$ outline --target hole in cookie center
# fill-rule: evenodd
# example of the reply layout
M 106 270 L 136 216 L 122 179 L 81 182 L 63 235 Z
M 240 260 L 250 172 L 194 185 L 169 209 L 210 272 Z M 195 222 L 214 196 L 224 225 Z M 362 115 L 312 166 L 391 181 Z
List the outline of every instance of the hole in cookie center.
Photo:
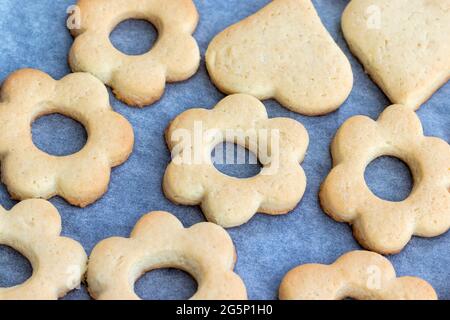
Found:
M 148 300 L 187 300 L 195 294 L 197 290 L 197 281 L 186 272 L 176 269 L 167 268 L 165 269 L 161 269 L 153 270 L 144 274 L 135 284 L 135 292 L 141 299 Z
M 0 288 L 8 288 L 19 285 L 23 283 L 31 277 L 33 269 L 30 263 L 27 258 L 26 258 L 17 251 L 9 247 L 4 245 L 0 245 Z
M 150 51 L 157 39 L 158 33 L 155 27 L 149 22 L 145 20 L 130 19 L 122 22 L 118 25 L 116 27 L 110 35 L 110 40 L 114 47 L 123 53 L 129 55 L 141 55 Z
M 73 154 L 81 150 L 87 142 L 87 133 L 83 125 L 72 119 L 59 114 L 50 114 L 39 118 L 32 124 L 32 133 L 33 143 L 41 150 L 49 154 L 56 156 L 65 156 Z
M 212 161 L 217 170 L 228 176 L 239 178 L 247 178 L 255 176 L 261 172 L 262 166 L 255 154 L 242 146 L 231 143 L 225 142 L 217 145 L 212 152 L 211 157 L 212 157 Z
M 411 193 L 413 186 L 413 180 L 411 172 L 408 166 L 401 160 L 395 157 L 383 156 L 372 161 L 366 169 L 365 174 L 365 180 L 370 190 L 379 198 L 389 201 L 397 202 L 405 200 Z

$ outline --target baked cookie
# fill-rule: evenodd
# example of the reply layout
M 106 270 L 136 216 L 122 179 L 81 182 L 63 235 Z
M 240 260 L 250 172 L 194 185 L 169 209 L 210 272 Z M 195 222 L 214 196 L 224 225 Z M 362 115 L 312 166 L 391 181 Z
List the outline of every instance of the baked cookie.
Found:
M 346 99 L 350 93 L 353 85 L 353 77 L 350 63 L 324 27 L 310 0 L 275 0 L 255 14 L 226 29 L 214 38 L 206 52 L 206 63 L 211 79 L 218 88 L 226 94 L 237 93 L 251 94 L 260 99 L 274 98 L 284 106 L 292 111 L 307 115 L 322 115 L 336 110 Z
M 90 256 L 87 277 L 89 292 L 93 298 L 104 300 L 134 300 L 139 298 L 134 291 L 133 284 L 142 274 L 151 270 L 162 268 L 175 268 L 183 270 L 191 274 L 198 281 L 198 291 L 191 299 L 206 300 L 247 299 L 246 288 L 239 276 L 233 272 L 236 258 L 235 248 L 229 235 L 223 228 L 211 223 L 200 223 L 185 229 L 176 217 L 166 212 L 153 212 L 144 216 L 135 226 L 130 238 L 110 238 L 102 241 L 94 248 Z
M 198 46 L 192 35 L 198 23 L 198 13 L 192 0 L 78 0 L 76 13 L 80 20 L 79 26 L 70 29 L 72 35 L 76 38 L 69 55 L 69 62 L 73 71 L 90 72 L 112 88 L 117 98 L 130 105 L 140 107 L 151 104 L 160 99 L 164 92 L 165 82 L 176 82 L 188 79 L 197 71 L 200 61 L 200 55 Z M 110 41 L 109 35 L 119 23 L 128 19 L 145 19 L 154 25 L 159 33 L 158 40 L 148 53 L 137 56 L 129 56 L 117 50 Z
M 280 285 L 279 296 L 281 300 L 339 300 L 347 298 L 352 298 L 362 300 L 437 300 L 437 294 L 430 284 L 420 278 L 412 277 L 396 277 L 396 273 L 391 263 L 381 255 L 367 251 L 352 251 L 342 256 L 334 263 L 330 265 L 312 264 L 301 265 L 288 272 Z
M 309 141 L 307 130 L 297 121 L 286 118 L 269 119 L 264 105 L 257 99 L 249 95 L 237 94 L 225 98 L 215 106 L 213 110 L 201 109 L 191 109 L 181 114 L 171 123 L 166 132 L 166 141 L 172 153 L 172 161 L 167 168 L 163 181 L 163 190 L 168 199 L 176 203 L 186 205 L 200 205 L 207 219 L 224 227 L 234 227 L 247 222 L 257 212 L 275 215 L 288 213 L 299 203 L 305 191 L 306 179 L 304 172 L 300 165 L 303 160 Z M 216 169 L 211 158 L 211 154 L 215 147 L 224 142 L 235 143 L 252 151 L 258 158 L 263 167 L 260 173 L 253 177 L 243 179 L 227 176 Z
M 0 244 L 12 247 L 19 252 L 29 260 L 33 268 L 32 276 L 21 285 L 8 288 L 0 288 L 0 300 L 55 300 L 80 285 L 86 269 L 87 261 L 86 253 L 79 243 L 71 239 L 60 236 L 61 230 L 61 218 L 56 208 L 50 202 L 34 199 L 21 202 L 8 212 L 0 206 Z
M 320 193 L 320 200 L 324 211 L 334 219 L 352 224 L 355 237 L 366 248 L 384 254 L 392 254 L 401 251 L 413 235 L 432 237 L 445 233 L 450 228 L 450 145 L 439 138 L 425 136 L 418 116 L 409 107 L 394 105 L 387 108 L 376 122 L 365 116 L 355 116 L 346 121 L 338 131 L 331 146 L 334 167 L 322 185 Z M 367 186 L 364 177 L 365 169 L 370 162 L 381 156 L 393 156 L 405 161 L 411 170 L 414 180 L 414 186 L 408 198 L 400 202 L 386 201 L 375 196 Z
M 105 87 L 98 79 L 87 73 L 77 73 L 71 74 L 58 81 L 43 72 L 32 69 L 22 69 L 11 74 L 3 84 L 0 99 L 0 139 L 1 177 L 12 197 L 18 200 L 33 198 L 50 198 L 57 195 L 62 197 L 72 204 L 82 207 L 89 205 L 98 199 L 106 192 L 110 178 L 111 168 L 125 162 L 132 151 L 134 142 L 133 129 L 126 119 L 112 110 L 109 104 L 109 95 Z M 83 149 L 73 155 L 60 157 L 50 155 L 40 150 L 33 144 L 30 127 L 33 121 L 41 116 L 54 113 L 59 113 L 77 120 L 85 126 L 89 138 Z
M 371 77 L 380 87 L 393 103 L 402 104 L 407 106 L 414 110 L 418 109 L 437 89 L 448 81 L 450 77 L 450 0 L 352 0 L 344 11 L 342 22 L 342 30 L 352 52 L 358 57 Z

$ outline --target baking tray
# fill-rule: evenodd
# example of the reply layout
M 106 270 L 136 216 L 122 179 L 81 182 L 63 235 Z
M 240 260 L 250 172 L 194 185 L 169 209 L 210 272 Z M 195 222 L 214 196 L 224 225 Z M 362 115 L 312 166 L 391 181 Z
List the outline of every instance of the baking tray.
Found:
M 341 15 L 348 1 L 344 0 L 314 0 L 314 4 L 327 29 L 351 61 L 355 80 L 353 91 L 344 105 L 336 112 L 320 117 L 305 117 L 289 111 L 272 100 L 264 102 L 271 117 L 289 117 L 299 121 L 309 130 L 310 144 L 303 166 L 308 179 L 307 189 L 299 206 L 289 214 L 281 216 L 256 215 L 248 224 L 228 230 L 236 246 L 238 256 L 236 270 L 245 282 L 250 299 L 276 299 L 280 282 L 285 273 L 297 265 L 307 263 L 331 263 L 343 253 L 360 248 L 353 238 L 349 225 L 336 222 L 323 213 L 319 205 L 318 196 L 319 186 L 331 168 L 329 145 L 336 131 L 345 120 L 354 115 L 366 115 L 375 119 L 390 103 L 368 76 L 350 52 L 343 38 L 340 26 Z M 126 117 L 134 127 L 136 139 L 134 151 L 128 162 L 113 170 L 108 193 L 93 205 L 83 209 L 71 206 L 58 197 L 50 200 L 61 212 L 64 235 L 81 242 L 88 254 L 101 239 L 113 236 L 128 236 L 136 221 L 145 213 L 155 210 L 165 210 L 175 214 L 186 227 L 205 220 L 198 207 L 176 206 L 165 198 L 161 189 L 162 178 L 170 157 L 162 134 L 172 118 L 192 107 L 212 107 L 224 97 L 210 81 L 204 66 L 204 53 L 211 39 L 221 30 L 255 12 L 267 4 L 269 0 L 195 0 L 201 19 L 194 35 L 201 47 L 202 57 L 201 68 L 194 77 L 182 83 L 168 85 L 165 95 L 161 101 L 149 107 L 138 109 L 127 107 L 111 95 L 111 103 L 114 109 Z M 40 69 L 59 79 L 70 72 L 67 63 L 67 55 L 73 40 L 66 28 L 66 9 L 76 2 L 71 0 L 46 0 L 32 1 L 0 0 L 0 80 L 19 68 L 30 67 Z M 441 299 L 450 299 L 450 232 L 439 237 L 427 239 L 415 237 L 401 253 L 390 257 L 399 275 L 412 275 L 424 278 L 433 285 Z M 33 135 L 38 146 L 54 153 L 70 152 L 83 145 L 85 134 L 77 123 L 57 116 L 41 118 L 33 127 Z M 136 290 L 141 297 L 151 299 L 186 298 L 195 291 L 195 282 L 181 272 L 162 270 L 148 273 L 136 285 Z M 408 170 L 397 160 L 381 159 L 369 167 L 366 177 L 373 190 L 380 195 L 397 198 L 408 194 L 411 181 Z M 446 84 L 418 112 L 426 134 L 450 141 L 450 85 Z M 114 43 L 120 43 L 132 52 L 149 48 L 147 35 L 155 31 L 144 22 L 125 22 L 112 35 Z M 31 273 L 31 267 L 14 251 L 0 247 L 0 287 L 26 279 Z M 2 184 L 0 188 L 0 204 L 9 210 L 14 204 Z M 82 287 L 65 296 L 65 299 L 89 299 L 86 289 Z M 234 166 L 232 170 L 241 175 L 248 173 L 246 166 Z

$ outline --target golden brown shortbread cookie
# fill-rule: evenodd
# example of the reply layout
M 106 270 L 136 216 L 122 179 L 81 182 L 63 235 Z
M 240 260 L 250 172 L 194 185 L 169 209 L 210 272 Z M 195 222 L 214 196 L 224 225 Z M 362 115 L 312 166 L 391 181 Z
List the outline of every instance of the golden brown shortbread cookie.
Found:
M 287 273 L 280 286 L 279 297 L 283 300 L 339 300 L 347 298 L 352 298 L 362 300 L 437 300 L 437 294 L 430 284 L 420 278 L 412 277 L 396 277 L 396 273 L 391 263 L 381 255 L 367 251 L 352 251 L 342 256 L 331 265 L 313 264 L 307 264 L 296 267 Z
M 72 204 L 82 207 L 89 205 L 98 199 L 106 192 L 110 178 L 111 168 L 125 162 L 132 151 L 134 140 L 133 129 L 127 120 L 119 114 L 113 111 L 109 103 L 109 95 L 105 87 L 98 79 L 87 73 L 77 73 L 71 74 L 58 81 L 43 72 L 32 69 L 24 69 L 15 72 L 8 77 L 2 87 L 0 99 L 0 141 L 1 173 L 2 179 L 14 199 L 22 200 L 32 198 L 49 198 L 59 195 Z M 84 125 L 88 134 L 88 140 L 83 149 L 72 155 L 60 157 L 50 155 L 40 150 L 33 144 L 30 127 L 33 121 L 41 116 L 54 113 L 59 113 L 77 120 Z
M 71 32 L 76 38 L 69 55 L 69 62 L 73 71 L 90 72 L 112 88 L 117 98 L 130 105 L 142 107 L 151 104 L 160 99 L 164 92 L 165 82 L 176 82 L 188 79 L 197 71 L 200 61 L 200 55 L 198 46 L 192 35 L 198 23 L 198 13 L 192 0 L 79 0 L 75 13 L 79 15 L 80 23 L 79 28 L 71 28 Z M 115 48 L 109 39 L 109 35 L 119 23 L 128 19 L 142 19 L 147 20 L 157 28 L 159 35 L 157 42 L 148 53 L 137 56 L 126 55 Z
M 171 124 L 166 132 L 166 141 L 172 153 L 172 161 L 167 168 L 163 182 L 164 193 L 173 202 L 185 205 L 200 205 L 207 219 L 224 227 L 233 227 L 245 223 L 258 212 L 275 215 L 288 213 L 298 204 L 302 197 L 306 186 L 306 177 L 300 164 L 303 160 L 309 141 L 307 130 L 297 121 L 286 118 L 277 118 L 269 119 L 264 105 L 253 96 L 237 94 L 222 99 L 212 110 L 202 109 L 191 109 L 178 116 Z M 224 141 L 237 144 L 249 149 L 257 156 L 263 166 L 261 172 L 256 176 L 243 179 L 227 176 L 216 169 L 211 158 L 212 150 Z
M 244 93 L 253 95 L 261 100 L 274 98 L 287 108 L 295 112 L 307 115 L 320 115 L 334 111 L 346 100 L 352 88 L 353 78 L 351 67 L 348 60 L 324 27 L 310 0 L 275 0 L 255 14 L 226 29 L 214 38 L 209 47 L 206 54 L 207 67 L 212 80 L 219 89 L 227 94 L 236 93 Z
M 342 26 L 345 37 L 351 50 L 360 60 L 369 74 L 385 93 L 393 103 L 402 104 L 416 110 L 441 86 L 450 79 L 450 0 L 354 0 L 349 3 L 342 17 Z
M 0 288 L 0 300 L 55 300 L 80 285 L 86 269 L 87 261 L 86 253 L 79 243 L 71 239 L 61 236 L 61 219 L 57 210 L 51 203 L 44 200 L 37 200 L 33 199 L 20 202 L 9 211 L 4 210 L 0 205 L 0 244 L 9 246 L 18 251 L 29 260 L 33 268 L 32 276 L 21 285 L 8 288 Z
M 322 185 L 320 193 L 321 204 L 325 212 L 335 220 L 347 222 L 353 225 L 354 234 L 361 245 L 373 251 L 386 254 L 399 253 L 410 240 L 411 236 L 433 237 L 444 233 L 450 228 L 450 145 L 439 138 L 424 136 L 419 118 L 410 108 L 400 105 L 393 105 L 386 109 L 376 121 L 364 116 L 355 116 L 346 121 L 337 132 L 331 147 L 334 167 Z M 375 196 L 368 187 L 364 178 L 365 169 L 370 162 L 381 156 L 393 156 L 405 161 L 410 168 L 414 179 L 414 186 L 408 198 L 400 202 L 386 201 Z
M 247 299 L 247 295 L 245 285 L 237 274 L 233 272 L 236 258 L 235 248 L 229 235 L 223 228 L 211 223 L 200 223 L 185 229 L 176 217 L 166 212 L 151 212 L 139 220 L 129 238 L 110 238 L 102 241 L 94 248 L 90 257 L 87 275 L 87 280 L 91 296 L 96 299 L 109 300 L 134 300 L 140 298 L 135 294 L 133 284 L 142 274 L 151 270 L 162 268 L 175 268 L 183 270 L 192 275 L 198 283 L 198 289 L 196 293 L 191 299 L 198 300 L 218 300 L 231 299 L 236 300 Z

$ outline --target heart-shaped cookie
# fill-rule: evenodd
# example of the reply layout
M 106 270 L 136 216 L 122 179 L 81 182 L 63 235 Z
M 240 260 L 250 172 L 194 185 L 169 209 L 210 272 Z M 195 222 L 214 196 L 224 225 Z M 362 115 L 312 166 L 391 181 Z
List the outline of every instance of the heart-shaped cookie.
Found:
M 227 94 L 238 93 L 250 94 L 262 100 L 274 98 L 290 110 L 307 115 L 321 115 L 335 110 L 346 100 L 352 88 L 353 78 L 351 67 L 348 60 L 324 27 L 310 0 L 274 0 L 260 11 L 228 28 L 215 37 L 209 46 L 206 55 L 207 67 L 212 80 L 219 89 Z
M 360 60 L 369 74 L 385 93 L 393 103 L 406 105 L 415 110 L 419 108 L 435 91 L 450 79 L 450 0 L 352 0 L 343 13 L 342 24 L 343 32 L 351 50 Z

